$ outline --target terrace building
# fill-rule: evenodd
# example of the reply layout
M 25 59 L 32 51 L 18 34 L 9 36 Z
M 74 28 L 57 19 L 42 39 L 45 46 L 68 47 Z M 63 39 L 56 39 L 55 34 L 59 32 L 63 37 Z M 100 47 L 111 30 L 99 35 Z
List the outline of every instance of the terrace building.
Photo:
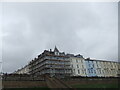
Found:
M 30 68 L 29 70 L 29 65 L 24 66 L 23 68 L 19 69 L 13 73 L 17 74 L 29 74 Z
M 94 61 L 89 59 L 88 57 L 86 60 L 85 58 L 86 69 L 87 73 L 87 77 L 96 77 L 97 76 L 96 71 L 95 65 Z
M 72 72 L 71 76 L 77 76 L 86 77 L 86 69 L 85 60 L 82 55 L 75 55 L 77 56 L 70 57 L 71 67 L 72 68 Z
M 52 52 L 51 48 L 50 50 L 44 50 L 44 52 L 42 54 L 38 55 L 38 57 L 33 60 L 29 62 L 30 63 L 23 68 L 19 69 L 14 73 L 19 74 L 28 74 L 36 76 L 39 76 L 49 74 L 51 76 L 64 77 L 69 76 L 86 77 L 119 77 L 120 73 L 120 63 L 118 62 L 110 61 L 100 60 L 96 60 L 88 58 L 87 59 L 83 58 L 83 56 L 79 54 L 78 55 L 70 54 L 65 54 L 64 52 L 60 52 L 57 48 L 56 46 Z
M 89 59 L 85 59 L 87 72 L 87 76 L 90 77 L 118 77 L 118 73 L 119 69 L 118 70 L 119 63 L 117 62 L 109 61 L 97 60 Z

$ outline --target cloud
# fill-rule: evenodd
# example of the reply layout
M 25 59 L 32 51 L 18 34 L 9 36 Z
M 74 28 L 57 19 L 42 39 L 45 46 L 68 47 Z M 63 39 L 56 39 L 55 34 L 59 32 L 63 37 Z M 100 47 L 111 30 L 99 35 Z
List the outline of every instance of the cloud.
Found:
M 64 51 L 67 53 L 82 54 L 85 58 L 88 57 L 99 59 L 101 59 L 117 61 L 117 48 L 118 50 L 117 41 L 117 32 L 118 28 L 117 23 L 118 18 L 117 9 L 117 3 L 4 3 L 3 8 L 3 13 L 4 17 L 3 24 L 3 33 L 2 31 L 3 39 L 3 45 L 2 49 L 3 57 L 3 68 L 4 72 L 12 72 L 25 65 L 39 54 L 43 52 L 43 50 L 52 48 L 52 50 L 56 44 L 59 50 L 60 48 L 60 51 Z

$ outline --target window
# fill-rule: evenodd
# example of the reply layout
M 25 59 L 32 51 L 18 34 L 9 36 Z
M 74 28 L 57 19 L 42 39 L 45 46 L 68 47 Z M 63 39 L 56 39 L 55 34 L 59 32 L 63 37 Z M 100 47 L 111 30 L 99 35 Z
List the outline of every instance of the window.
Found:
M 99 71 L 100 75 L 101 73 L 101 68 Z
M 81 60 L 81 63 L 83 63 L 83 60 Z
M 82 70 L 83 75 L 84 74 L 84 70 Z
M 78 74 L 80 74 L 80 70 L 78 70 Z
M 86 73 L 86 69 L 84 69 L 85 75 Z
M 93 73 L 93 69 L 91 69 L 91 73 Z
M 103 75 L 104 74 L 104 70 L 102 70 Z
M 96 73 L 96 71 L 94 70 L 95 75 Z
M 100 67 L 98 65 L 97 63 L 97 67 Z
M 78 63 L 78 60 L 76 58 L 76 63 Z
M 91 67 L 90 63 L 89 66 L 90 67 Z
M 77 65 L 77 68 L 79 68 L 79 65 Z
M 75 73 L 75 68 L 74 71 Z
M 91 73 L 89 68 L 88 71 L 90 73 Z
M 73 64 L 72 67 L 73 69 Z
M 84 68 L 84 65 L 82 65 L 82 68 Z

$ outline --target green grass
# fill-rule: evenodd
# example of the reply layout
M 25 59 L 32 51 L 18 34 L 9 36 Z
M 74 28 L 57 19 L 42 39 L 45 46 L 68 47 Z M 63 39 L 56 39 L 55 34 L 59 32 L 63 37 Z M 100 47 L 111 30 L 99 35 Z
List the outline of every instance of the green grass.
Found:
M 118 88 L 118 85 L 116 84 L 89 84 L 85 85 L 79 84 L 75 84 L 77 85 L 72 85 L 73 88 Z
M 74 88 L 118 88 L 118 84 L 74 84 L 76 85 L 70 85 Z M 1 90 L 27 90 L 25 89 L 30 90 L 50 90 L 50 88 L 46 87 L 35 87 L 31 88 L 5 88 Z
M 32 88 L 6 88 L 2 90 L 51 90 L 47 87 L 36 87 Z

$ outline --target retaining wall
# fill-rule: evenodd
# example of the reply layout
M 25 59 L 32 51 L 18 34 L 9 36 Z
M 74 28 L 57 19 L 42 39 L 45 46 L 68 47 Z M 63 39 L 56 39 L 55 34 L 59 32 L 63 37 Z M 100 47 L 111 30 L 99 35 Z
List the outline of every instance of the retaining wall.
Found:
M 9 80 L 11 81 L 3 81 L 2 84 L 4 88 L 25 88 L 30 87 L 28 88 L 33 87 L 47 87 L 46 81 L 13 81 Z M 66 80 L 62 80 L 65 82 L 70 85 L 81 84 L 118 84 L 118 79 L 112 79 L 114 78 L 110 79 L 80 79 Z

